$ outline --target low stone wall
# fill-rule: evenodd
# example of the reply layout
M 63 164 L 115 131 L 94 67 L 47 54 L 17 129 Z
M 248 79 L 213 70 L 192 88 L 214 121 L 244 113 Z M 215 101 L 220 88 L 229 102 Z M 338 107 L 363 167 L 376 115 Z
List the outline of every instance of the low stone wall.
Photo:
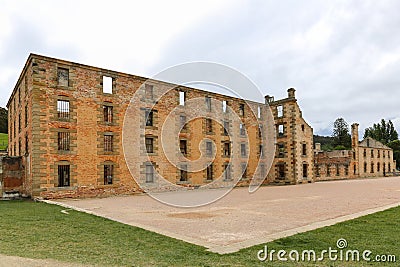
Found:
M 23 190 L 23 183 L 25 175 L 24 168 L 22 162 L 22 157 L 10 157 L 6 156 L 1 158 L 1 169 L 0 182 L 2 186 L 2 193 L 17 192 L 21 193 Z

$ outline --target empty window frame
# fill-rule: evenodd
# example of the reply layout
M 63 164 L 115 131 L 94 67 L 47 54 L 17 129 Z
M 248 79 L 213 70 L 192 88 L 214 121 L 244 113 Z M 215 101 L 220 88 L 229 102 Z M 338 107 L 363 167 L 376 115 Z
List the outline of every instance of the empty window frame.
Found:
M 113 79 L 112 77 L 104 76 L 102 77 L 103 81 L 103 93 L 112 94 L 113 92 Z
M 331 165 L 328 164 L 327 167 L 327 176 L 330 176 L 331 174 Z
M 278 106 L 277 107 L 277 114 L 278 118 L 283 117 L 283 107 L 284 106 L 280 105 Z
M 181 139 L 180 142 L 180 151 L 183 155 L 187 155 L 187 140 Z
M 28 105 L 26 105 L 25 108 L 25 127 L 27 127 L 28 123 Z
M 180 126 L 182 130 L 186 130 L 187 128 L 187 119 L 185 115 L 180 115 Z
M 308 176 L 308 165 L 304 163 L 303 166 L 303 178 L 307 178 Z
M 374 158 L 374 151 L 375 150 L 371 149 L 371 158 Z
M 285 178 L 285 164 L 283 163 L 277 165 L 278 169 L 277 167 L 278 171 L 278 178 L 283 179 Z
M 181 165 L 180 172 L 180 181 L 183 182 L 188 180 L 187 165 Z
M 377 166 L 377 171 L 379 174 L 380 170 L 380 163 L 378 161 Z
M 377 158 L 380 158 L 380 150 L 377 150 Z
M 243 104 L 239 104 L 239 114 L 240 116 L 244 116 L 245 105 Z
M 224 166 L 224 180 L 231 180 L 231 167 L 229 163 L 225 163 Z
M 212 146 L 212 142 L 210 141 L 206 141 L 206 155 L 208 156 L 212 156 L 213 150 Z
M 213 175 L 214 177 L 213 170 L 213 165 L 212 163 L 208 165 L 206 169 L 206 179 L 210 181 L 213 180 Z
M 316 176 L 319 177 L 320 177 L 320 166 L 318 165 L 314 166 L 316 167 Z
M 368 163 L 364 162 L 364 173 L 368 172 L 367 171 L 367 164 Z
M 211 97 L 206 96 L 205 99 L 206 110 L 209 112 L 211 112 Z
M 70 102 L 67 100 L 57 100 L 57 113 L 58 119 L 69 119 L 70 117 Z
M 107 105 L 103 105 L 103 118 L 105 123 L 112 123 L 113 121 L 113 106 Z
M 107 152 L 112 152 L 113 150 L 113 135 L 107 134 L 105 134 L 104 137 L 104 151 Z
M 113 165 L 106 164 L 108 165 L 104 165 L 104 185 L 108 185 L 113 184 Z
M 206 133 L 212 133 L 213 131 L 212 119 L 208 118 L 205 119 L 206 129 Z
M 20 134 L 21 130 L 21 114 L 18 114 L 18 131 Z
M 70 165 L 58 165 L 58 187 L 65 187 L 70 186 Z
M 246 134 L 246 129 L 244 124 L 242 123 L 240 123 L 239 128 L 239 132 L 241 136 L 245 136 Z
M 146 137 L 145 140 L 145 145 L 147 154 L 148 153 L 154 153 L 154 138 L 150 137 Z
M 240 144 L 240 146 L 241 156 L 244 157 L 247 155 L 246 144 Z
M 183 91 L 179 91 L 179 105 L 184 106 L 185 104 L 186 96 L 186 92 Z
M 374 173 L 374 163 L 371 163 L 371 169 L 370 173 Z
M 225 135 L 229 135 L 229 121 L 224 121 L 223 124 L 223 134 Z
M 229 142 L 224 142 L 223 145 L 223 156 L 228 157 L 232 156 L 231 155 L 231 143 Z
M 145 98 L 148 99 L 153 99 L 154 95 L 153 94 L 154 87 L 153 85 L 145 84 Z
M 349 174 L 349 166 L 346 164 L 344 167 L 345 176 L 348 176 Z
M 363 155 L 365 158 L 367 154 L 366 149 L 364 149 L 363 154 Z
M 284 135 L 284 129 L 285 131 L 284 126 L 283 124 L 279 124 L 278 127 L 278 136 L 280 137 Z
M 228 101 L 224 100 L 222 102 L 222 110 L 225 114 L 227 111 L 227 102 Z
M 153 126 L 153 111 L 149 109 L 146 109 L 145 112 L 145 125 L 148 126 Z
M 70 149 L 70 133 L 68 132 L 58 132 L 58 150 L 61 151 L 69 151 Z
M 154 181 L 154 165 L 151 163 L 146 163 L 145 168 L 145 179 L 146 183 L 153 183 Z
M 307 144 L 302 144 L 302 155 L 305 156 L 307 155 Z
M 277 143 L 278 156 L 279 158 L 283 158 L 285 155 L 285 144 L 283 143 L 279 143 L 278 145 Z
M 67 69 L 62 68 L 58 68 L 57 78 L 59 87 L 60 86 L 64 86 L 68 87 L 69 85 L 69 70 Z
M 340 174 L 340 168 L 339 164 L 336 164 L 336 176 L 339 176 Z

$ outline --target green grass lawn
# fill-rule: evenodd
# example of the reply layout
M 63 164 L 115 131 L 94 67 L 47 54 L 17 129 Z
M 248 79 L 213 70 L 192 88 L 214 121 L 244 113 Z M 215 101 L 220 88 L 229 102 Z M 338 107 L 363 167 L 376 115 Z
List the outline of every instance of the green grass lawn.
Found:
M 5 150 L 7 148 L 8 144 L 8 134 L 2 133 L 0 133 L 0 150 Z
M 260 262 L 257 258 L 257 252 L 265 246 L 259 245 L 226 255 L 220 255 L 206 251 L 205 248 L 167 237 L 135 227 L 125 225 L 102 218 L 75 211 L 71 211 L 67 214 L 60 213 L 63 208 L 53 205 L 28 201 L 0 201 L 0 253 L 31 258 L 49 258 L 69 262 L 75 262 L 107 266 L 271 266 L 271 262 Z M 386 266 L 397 266 L 400 259 L 400 206 L 386 211 L 366 216 L 350 221 L 281 239 L 268 243 L 268 248 L 278 250 L 283 249 L 288 252 L 293 249 L 300 251 L 312 249 L 319 252 L 330 247 L 336 249 L 336 241 L 340 238 L 345 238 L 349 245 L 346 249 L 371 250 L 373 255 L 380 254 L 391 254 L 396 255 L 397 263 L 387 263 Z M 326 260 L 322 262 L 310 263 L 282 262 L 274 261 L 272 266 L 364 266 L 369 264 L 364 261 L 359 263 L 353 262 L 333 262 Z M 375 267 L 383 264 L 375 263 Z

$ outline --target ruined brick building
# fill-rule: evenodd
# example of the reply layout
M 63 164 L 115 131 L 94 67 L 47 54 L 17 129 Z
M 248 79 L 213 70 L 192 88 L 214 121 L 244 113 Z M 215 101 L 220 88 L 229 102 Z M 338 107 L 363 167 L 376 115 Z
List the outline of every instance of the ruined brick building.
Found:
M 315 147 L 315 172 L 316 180 L 328 180 L 352 178 L 379 177 L 390 175 L 395 172 L 396 162 L 393 158 L 393 150 L 379 142 L 369 137 L 359 142 L 359 125 L 355 123 L 351 125 L 352 143 L 352 150 L 322 151 L 320 144 L 317 143 Z
M 314 182 L 313 130 L 304 120 L 296 99 L 294 89 L 289 89 L 287 98 L 275 101 L 273 97 L 266 96 L 264 104 L 174 84 L 164 95 L 159 95 L 164 89 L 173 85 L 164 82 L 52 58 L 30 54 L 7 104 L 9 112 L 9 156 L 21 156 L 24 168 L 23 193 L 35 197 L 61 197 L 92 196 L 127 193 L 139 191 L 138 181 L 149 187 L 161 186 L 159 175 L 166 177 L 169 183 L 191 187 L 197 187 L 220 180 L 217 186 L 223 186 L 238 178 L 240 184 L 247 185 L 254 175 L 267 178 L 264 183 L 279 184 L 291 184 Z M 177 113 L 173 122 L 168 124 L 177 134 L 165 144 L 174 143 L 178 148 L 174 157 L 178 162 L 179 168 L 170 163 L 161 144 L 162 126 L 175 109 Z M 191 99 L 202 99 L 195 106 L 204 117 L 191 118 L 192 113 L 188 108 Z M 137 112 L 127 113 L 131 99 L 137 92 L 140 98 Z M 200 168 L 195 170 L 189 161 L 203 157 L 207 159 Z M 133 123 L 133 131 L 123 131 L 124 122 L 128 117 Z M 133 145 L 124 146 L 122 142 L 129 137 Z M 137 128 L 139 135 L 133 136 Z
M 382 176 L 394 171 L 393 150 L 370 138 L 358 142 L 358 124 L 352 124 L 352 150 L 323 152 L 317 144 L 313 152 L 313 131 L 303 118 L 293 88 L 289 89 L 287 98 L 274 101 L 274 97 L 266 96 L 264 104 L 183 86 L 52 58 L 30 54 L 7 105 L 9 112 L 9 156 L 21 157 L 22 183 L 15 189 L 27 195 L 47 197 L 92 196 L 127 193 L 138 191 L 142 189 L 163 188 L 173 185 L 196 187 L 207 185 L 228 186 L 234 182 L 240 185 L 248 185 L 253 177 L 266 178 L 264 184 L 294 184 L 333 179 Z M 161 144 L 163 125 L 169 125 L 172 135 L 167 135 Z M 129 113 L 129 107 L 134 96 L 138 96 L 137 109 Z M 174 164 L 166 153 L 169 147 L 172 151 Z M 123 132 L 126 120 L 131 127 Z M 176 113 L 171 123 L 168 119 L 172 113 Z M 123 136 L 129 140 L 123 145 Z

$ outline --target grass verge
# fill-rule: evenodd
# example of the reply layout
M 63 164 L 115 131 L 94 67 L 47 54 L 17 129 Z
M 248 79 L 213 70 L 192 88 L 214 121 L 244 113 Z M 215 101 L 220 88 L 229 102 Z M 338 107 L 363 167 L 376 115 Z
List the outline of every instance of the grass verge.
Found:
M 257 252 L 265 246 L 261 245 L 248 248 L 232 254 L 223 255 L 207 252 L 205 248 L 154 233 L 135 227 L 125 225 L 99 217 L 71 210 L 68 214 L 61 213 L 62 207 L 29 201 L 0 201 L 0 253 L 31 258 L 49 258 L 67 262 L 74 262 L 104 266 L 272 266 L 364 266 L 368 265 L 383 266 L 382 262 L 363 262 L 330 261 L 326 258 L 323 262 L 280 262 L 276 260 L 272 263 L 267 261 L 261 263 L 257 258 Z M 315 250 L 318 256 L 320 251 L 330 248 L 336 249 L 336 241 L 340 238 L 345 238 L 349 245 L 346 249 L 363 251 L 367 249 L 372 251 L 371 259 L 379 254 L 388 254 L 396 256 L 397 263 L 386 263 L 387 266 L 396 266 L 400 260 L 400 248 L 399 244 L 400 236 L 400 206 L 389 210 L 366 216 L 350 221 L 281 239 L 266 244 L 269 249 L 280 250 Z
M 0 133 L 0 150 L 5 150 L 7 148 L 8 144 L 8 134 L 2 133 Z

